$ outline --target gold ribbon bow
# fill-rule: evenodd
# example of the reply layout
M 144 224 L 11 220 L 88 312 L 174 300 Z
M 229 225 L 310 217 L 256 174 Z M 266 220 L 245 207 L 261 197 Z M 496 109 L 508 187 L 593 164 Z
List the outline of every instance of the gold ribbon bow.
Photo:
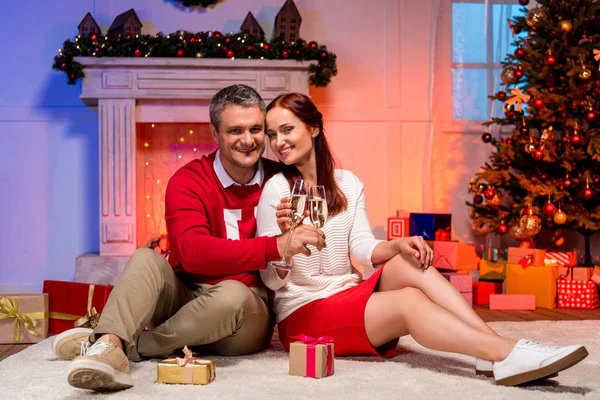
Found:
M 15 319 L 15 324 L 13 336 L 13 343 L 20 343 L 21 339 L 21 324 L 32 336 L 39 336 L 35 329 L 38 325 L 38 320 L 44 319 L 46 317 L 46 313 L 42 312 L 20 313 L 18 311 L 19 300 L 17 296 L 11 296 L 12 300 L 7 297 L 0 297 L 0 319 Z
M 594 49 L 593 52 L 594 58 L 596 61 L 600 61 L 600 50 L 598 49 Z M 599 65 L 599 72 L 600 70 L 600 63 Z
M 516 110 L 520 112 L 522 108 L 522 104 L 526 103 L 530 100 L 530 96 L 525 94 L 521 92 L 520 88 L 516 88 L 511 90 L 511 94 L 514 96 L 510 98 L 505 102 L 509 105 L 515 104 L 515 106 Z
M 74 327 L 86 327 L 94 329 L 97 325 L 100 317 L 100 315 L 97 311 L 92 305 L 93 295 L 94 295 L 95 285 L 91 284 L 88 289 L 88 297 L 87 301 L 86 314 L 82 316 L 65 313 L 55 312 L 50 312 L 49 316 L 51 319 L 70 320 L 74 321 Z

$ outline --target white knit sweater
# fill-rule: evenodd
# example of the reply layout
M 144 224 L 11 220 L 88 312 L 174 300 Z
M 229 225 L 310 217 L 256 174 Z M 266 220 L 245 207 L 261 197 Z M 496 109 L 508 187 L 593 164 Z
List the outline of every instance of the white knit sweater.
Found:
M 308 257 L 302 254 L 297 255 L 292 258 L 293 269 L 284 279 L 280 278 L 274 268 L 270 267 L 260 272 L 265 285 L 275 291 L 274 305 L 278 323 L 304 305 L 316 299 L 326 298 L 357 285 L 362 279 L 361 274 L 351 265 L 350 254 L 363 266 L 372 266 L 371 258 L 373 250 L 380 241 L 373 236 L 367 216 L 363 184 L 352 172 L 344 170 L 335 170 L 335 180 L 347 198 L 348 206 L 346 210 L 335 216 L 328 219 L 323 228 L 326 236 L 327 248 L 322 250 L 323 269 L 334 276 L 310 276 L 319 270 L 319 253 L 315 247 L 309 245 L 312 255 Z M 290 196 L 290 190 L 287 179 L 280 173 L 271 178 L 265 185 L 257 209 L 257 236 L 270 236 L 282 234 L 277 224 L 276 209 L 282 197 Z M 303 223 L 310 224 L 308 217 Z

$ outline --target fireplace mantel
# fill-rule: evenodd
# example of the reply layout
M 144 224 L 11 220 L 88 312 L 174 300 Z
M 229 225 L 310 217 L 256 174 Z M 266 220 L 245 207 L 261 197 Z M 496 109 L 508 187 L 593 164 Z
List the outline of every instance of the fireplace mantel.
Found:
M 117 58 L 75 57 L 84 69 L 81 99 L 87 105 L 98 108 L 99 131 L 99 159 L 100 233 L 99 254 L 85 254 L 77 258 L 76 279 L 85 282 L 103 284 L 114 284 L 129 257 L 136 250 L 136 123 L 163 122 L 209 122 L 208 104 L 213 95 L 222 88 L 234 84 L 245 84 L 256 89 L 267 103 L 283 92 L 299 92 L 308 94 L 308 63 L 291 60 L 271 60 L 180 58 Z

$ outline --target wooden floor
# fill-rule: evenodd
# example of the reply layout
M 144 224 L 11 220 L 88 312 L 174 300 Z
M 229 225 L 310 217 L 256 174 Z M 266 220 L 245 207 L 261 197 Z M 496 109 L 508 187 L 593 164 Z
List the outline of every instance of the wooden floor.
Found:
M 554 309 L 538 309 L 534 311 L 490 311 L 487 306 L 474 306 L 474 309 L 477 313 L 485 322 L 506 321 L 527 321 L 550 320 L 600 320 L 600 309 L 590 310 Z M 18 345 L 0 345 L 0 361 L 28 347 L 28 344 L 20 344 Z

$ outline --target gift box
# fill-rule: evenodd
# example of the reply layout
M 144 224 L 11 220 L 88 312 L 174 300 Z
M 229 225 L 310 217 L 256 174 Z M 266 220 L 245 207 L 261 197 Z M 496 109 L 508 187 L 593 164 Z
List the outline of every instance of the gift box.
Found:
M 508 257 L 508 248 L 488 248 L 483 251 L 482 255 L 482 259 L 485 260 L 493 262 L 502 261 L 506 261 Z
M 48 333 L 48 295 L 42 294 L 6 294 L 0 296 L 0 344 L 38 343 L 47 337 Z
M 507 261 L 502 260 L 498 261 L 481 260 L 479 263 L 479 267 L 480 279 L 484 280 L 495 281 L 501 281 L 506 279 L 506 269 Z
M 508 264 L 520 264 L 524 267 L 531 266 L 544 266 L 545 250 L 541 249 L 523 248 L 510 247 L 508 251 Z
M 559 266 L 558 269 L 559 279 L 579 281 L 590 281 L 592 277 L 593 269 L 585 267 L 565 267 Z
M 421 236 L 426 240 L 436 240 L 445 241 L 450 240 L 451 224 L 451 214 L 416 213 L 410 213 L 409 222 L 409 236 Z
M 409 237 L 409 213 L 402 210 L 397 212 L 396 217 L 388 218 L 388 241 L 396 238 Z
M 455 241 L 444 242 L 446 241 L 435 241 L 433 249 L 434 253 L 432 265 L 437 268 L 448 270 L 477 270 L 480 259 L 477 255 L 475 246 L 472 244 Z
M 55 281 L 49 280 L 43 282 L 43 292 L 49 294 L 49 328 L 48 332 L 52 334 L 58 334 L 75 327 L 84 327 L 95 328 L 113 287 L 112 285 L 97 285 L 75 282 Z
M 501 294 L 491 294 L 489 297 L 489 310 L 536 310 L 536 296 L 534 295 Z
M 592 275 L 590 279 L 597 284 L 600 285 L 600 266 L 595 266 L 593 270 Z
M 473 280 L 471 276 L 467 274 L 461 273 L 442 272 L 441 274 L 461 293 L 466 292 L 471 292 L 473 285 Z
M 580 281 L 559 279 L 557 282 L 558 298 L 558 308 L 587 309 L 596 309 L 599 305 L 598 291 L 596 285 L 593 281 Z
M 557 294 L 556 283 L 558 276 L 558 272 L 556 267 L 535 266 L 531 266 L 524 268 L 519 264 L 513 264 L 509 263 L 507 265 L 506 294 L 532 294 L 536 296 L 536 307 L 550 309 L 556 307 L 556 296 Z
M 216 361 L 199 359 L 192 356 L 192 352 L 186 347 L 183 348 L 184 354 L 184 358 L 170 358 L 159 362 L 157 366 L 157 382 L 168 384 L 182 384 L 205 385 L 214 380 L 216 376 Z
M 569 252 L 545 252 L 545 260 L 556 260 L 560 264 L 565 267 L 572 266 L 577 266 L 577 252 L 578 251 L 574 250 Z
M 298 340 L 290 344 L 289 361 L 289 375 L 301 376 L 313 378 L 322 378 L 334 374 L 334 346 L 333 339 L 328 337 L 313 338 L 305 335 L 303 335 L 292 338 Z
M 494 282 L 474 281 L 472 284 L 472 288 L 473 304 L 478 305 L 488 305 L 489 303 L 490 295 L 495 294 L 502 294 L 503 286 L 502 282 Z

